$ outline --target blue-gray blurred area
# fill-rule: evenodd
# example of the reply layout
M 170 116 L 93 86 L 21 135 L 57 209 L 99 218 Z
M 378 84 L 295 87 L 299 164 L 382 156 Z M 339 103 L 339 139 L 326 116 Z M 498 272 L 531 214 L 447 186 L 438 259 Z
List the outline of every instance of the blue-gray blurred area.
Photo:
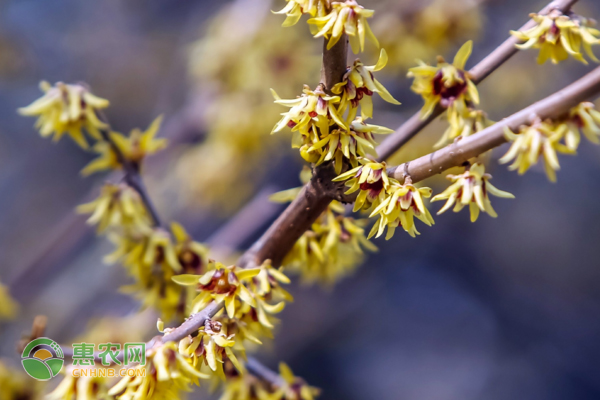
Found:
M 489 168 L 495 185 L 516 195 L 516 200 L 492 199 L 500 218 L 483 215 L 472 225 L 466 211 L 438 216 L 434 227 L 418 226 L 422 234 L 414 240 L 399 230 L 391 241 L 377 240 L 380 251 L 369 257 L 356 273 L 330 290 L 293 285 L 294 302 L 283 312 L 277 339 L 257 357 L 275 369 L 280 359 L 289 364 L 296 374 L 323 390 L 322 399 L 507 400 L 517 399 L 580 400 L 600 399 L 600 148 L 584 141 L 577 157 L 563 156 L 557 184 L 549 183 L 539 168 L 520 176 L 495 161 L 507 148 L 497 149 Z M 13 346 L 38 313 L 49 316 L 47 335 L 63 343 L 83 332 L 89 320 L 106 314 L 122 316 L 137 310 L 138 303 L 117 291 L 128 279 L 120 266 L 105 266 L 100 260 L 111 248 L 72 210 L 95 195 L 106 175 L 83 179 L 77 173 L 92 157 L 65 138 L 56 144 L 41 138 L 32 127 L 34 120 L 17 116 L 16 109 L 39 97 L 38 81 L 87 82 L 95 92 L 111 101 L 109 119 L 120 132 L 147 126 L 157 114 L 165 114 L 164 136 L 178 135 L 179 146 L 192 145 L 203 139 L 186 70 L 189 45 L 201 36 L 207 20 L 227 1 L 192 0 L 5 0 L 0 3 L 0 279 L 22 306 L 16 320 L 0 325 L 0 356 L 19 362 Z M 592 68 L 570 60 L 559 65 L 535 65 L 535 51 L 521 52 L 481 85 L 482 106 L 496 121 L 576 80 Z M 231 238 L 250 217 L 214 217 L 208 209 L 172 208 L 169 196 L 160 192 L 161 185 L 150 186 L 152 195 L 166 198 L 159 202 L 160 213 L 181 219 L 199 240 L 223 241 L 241 251 L 261 233 L 280 207 L 263 204 L 264 223 L 253 222 L 248 238 Z M 498 0 L 483 2 L 484 21 L 469 66 L 483 57 L 527 20 L 527 14 L 541 9 L 545 3 L 535 0 Z M 384 82 L 403 106 L 386 109 L 381 122 L 394 128 L 421 106 L 421 100 L 410 92 L 404 69 Z M 255 202 L 266 203 L 266 192 L 297 186 L 298 154 L 290 151 L 257 186 Z M 595 0 L 581 0 L 575 10 L 600 19 L 600 4 Z M 152 183 L 152 174 L 170 167 L 168 152 L 156 157 L 145 178 Z M 437 193 L 443 188 L 440 179 L 432 184 Z M 383 14 L 376 0 L 368 4 Z M 459 46 L 447 49 L 448 60 Z M 272 9 L 283 7 L 284 2 L 277 0 Z M 291 29 L 308 29 L 303 22 Z

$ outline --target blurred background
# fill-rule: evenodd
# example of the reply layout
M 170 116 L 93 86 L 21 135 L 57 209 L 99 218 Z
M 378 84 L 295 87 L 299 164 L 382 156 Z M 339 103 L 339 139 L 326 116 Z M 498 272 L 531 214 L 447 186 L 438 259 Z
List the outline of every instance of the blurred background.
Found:
M 98 175 L 83 179 L 78 171 L 94 157 L 65 138 L 56 144 L 38 137 L 31 120 L 17 115 L 16 110 L 40 96 L 38 81 L 87 82 L 95 93 L 112 101 L 107 113 L 114 129 L 125 133 L 136 127 L 146 128 L 159 113 L 166 117 L 159 136 L 170 138 L 169 149 L 147 160 L 143 175 L 164 219 L 181 221 L 197 240 L 210 243 L 214 256 L 232 260 L 258 237 L 284 206 L 267 202 L 269 193 L 297 186 L 303 160 L 289 147 L 290 134 L 268 135 L 282 110 L 272 103 L 271 86 L 285 99 L 299 94 L 303 83 L 317 85 L 322 41 L 312 39 L 304 22 L 290 28 L 280 28 L 283 18 L 269 12 L 283 8 L 283 0 L 208 1 L 204 0 L 5 0 L 0 3 L 0 280 L 20 306 L 15 319 L 0 322 L 0 356 L 5 364 L 20 367 L 14 344 L 30 329 L 34 315 L 48 315 L 47 336 L 66 344 L 88 332 L 121 331 L 147 340 L 155 334 L 152 310 L 132 319 L 140 304 L 118 290 L 129 279 L 120 265 L 104 266 L 101 257 L 112 249 L 73 209 L 96 196 L 104 180 L 118 181 L 119 175 Z M 395 399 L 418 400 L 600 399 L 600 208 L 600 149 L 585 141 L 577 157 L 563 156 L 557 184 L 550 184 L 540 168 L 520 177 L 495 161 L 507 148 L 495 151 L 489 167 L 495 185 L 516 195 L 516 200 L 495 199 L 498 220 L 484 215 L 472 225 L 467 212 L 443 214 L 432 228 L 418 225 L 422 235 L 414 239 L 399 231 L 391 241 L 375 240 L 381 251 L 368 257 L 356 273 L 331 288 L 291 285 L 296 301 L 283 312 L 275 341 L 264 346 L 258 358 L 274 369 L 280 359 L 311 384 L 323 389 L 322 399 Z M 467 67 L 474 65 L 546 3 L 535 0 L 362 0 L 361 5 L 377 10 L 370 24 L 391 58 L 379 78 L 403 106 L 376 102 L 374 123 L 394 128 L 423 105 L 419 97 L 410 92 L 406 72 L 418 58 L 433 64 L 438 53 L 451 60 L 459 45 L 472 38 L 475 49 Z M 496 121 L 565 86 L 592 69 L 571 59 L 557 66 L 535 64 L 536 51 L 520 52 L 480 85 L 481 107 Z M 444 119 L 428 128 L 393 158 L 402 162 L 429 152 L 446 127 Z M 600 18 L 600 4 L 595 0 L 581 0 L 574 9 L 581 15 Z M 378 52 L 370 46 L 361 59 L 368 65 L 375 64 Z M 443 178 L 430 180 L 435 193 L 445 188 Z M 189 398 L 210 398 L 200 389 Z

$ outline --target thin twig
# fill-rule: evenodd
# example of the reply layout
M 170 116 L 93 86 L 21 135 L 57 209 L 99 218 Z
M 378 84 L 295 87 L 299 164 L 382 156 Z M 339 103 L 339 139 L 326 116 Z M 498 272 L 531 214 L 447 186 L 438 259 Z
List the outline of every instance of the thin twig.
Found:
M 421 119 L 420 111 L 415 114 L 407 120 L 391 135 L 386 138 L 377 148 L 377 152 L 379 159 L 384 160 L 390 157 L 399 149 L 446 110 L 438 105 L 427 119 Z M 520 50 L 515 45 L 521 42 L 515 37 L 511 36 L 476 65 L 468 71 L 472 80 L 475 84 L 479 84 L 495 70 Z M 579 0 L 555 0 L 550 3 L 538 13 L 545 14 L 554 9 L 556 9 L 566 12 Z M 536 25 L 535 21 L 529 20 L 520 30 L 526 30 Z
M 505 126 L 514 131 L 518 130 L 520 126 L 529 124 L 537 118 L 543 119 L 557 117 L 566 113 L 573 107 L 582 102 L 600 94 L 600 67 L 596 67 L 593 71 L 563 89 L 493 125 L 473 135 L 457 141 L 437 151 L 400 165 L 388 168 L 388 174 L 402 182 L 406 176 L 410 176 L 413 183 L 421 181 L 455 166 L 459 166 L 470 159 L 507 142 L 504 132 Z

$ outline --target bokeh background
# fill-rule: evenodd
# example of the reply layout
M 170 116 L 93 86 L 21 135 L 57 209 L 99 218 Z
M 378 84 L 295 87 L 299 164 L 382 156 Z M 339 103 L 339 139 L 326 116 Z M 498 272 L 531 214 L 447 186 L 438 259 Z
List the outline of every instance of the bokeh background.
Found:
M 283 207 L 267 202 L 271 192 L 297 186 L 302 160 L 289 146 L 289 134 L 268 135 L 281 110 L 272 104 L 270 86 L 285 98 L 299 94 L 302 83 L 317 85 L 321 41 L 312 39 L 305 24 L 280 29 L 282 18 L 269 12 L 284 7 L 284 1 L 254 0 L 217 1 L 199 0 L 5 0 L 0 3 L 0 279 L 20 306 L 16 319 L 0 323 L 0 355 L 6 365 L 20 366 L 14 345 L 38 313 L 49 316 L 47 335 L 62 343 L 70 343 L 102 317 L 100 330 L 135 331 L 145 339 L 152 337 L 155 318 L 150 311 L 132 321 L 140 306 L 118 288 L 129 281 L 120 266 L 105 266 L 100 259 L 111 249 L 74 211 L 74 207 L 96 196 L 103 181 L 119 179 L 118 175 L 81 178 L 78 172 L 93 157 L 65 138 L 56 145 L 39 137 L 32 127 L 33 120 L 17 116 L 16 109 L 39 97 L 38 81 L 87 82 L 97 94 L 112 101 L 108 113 L 113 127 L 122 132 L 146 127 L 160 113 L 166 117 L 160 136 L 169 137 L 170 149 L 149 159 L 143 175 L 164 219 L 181 221 L 197 240 L 209 242 L 215 257 L 231 258 L 251 244 Z M 281 314 L 282 323 L 275 341 L 265 347 L 257 357 L 273 368 L 282 359 L 310 383 L 323 389 L 323 399 L 490 400 L 529 399 L 599 399 L 600 391 L 600 148 L 585 142 L 577 157 L 562 156 L 558 184 L 549 183 L 540 169 L 520 177 L 495 161 L 506 149 L 497 149 L 489 165 L 496 186 L 516 194 L 516 200 L 495 200 L 498 220 L 484 215 L 472 225 L 466 212 L 439 216 L 433 228 L 419 227 L 422 235 L 414 239 L 400 232 L 390 241 L 376 240 L 380 252 L 369 256 L 357 272 L 331 289 L 292 285 L 296 301 Z M 394 128 L 422 106 L 420 98 L 410 92 L 406 71 L 419 58 L 432 63 L 438 53 L 450 59 L 465 40 L 474 39 L 474 52 L 468 67 L 481 59 L 545 4 L 536 0 L 432 0 L 428 1 L 366 0 L 360 3 L 377 11 L 371 25 L 391 57 L 381 79 L 403 106 L 376 103 L 374 123 Z M 496 121 L 577 79 L 591 68 L 570 60 L 559 65 L 535 65 L 536 52 L 520 52 L 481 85 L 482 108 Z M 443 120 L 431 126 L 394 158 L 399 162 L 428 152 L 445 128 Z M 574 9 L 583 15 L 600 18 L 600 4 L 595 0 L 581 0 Z M 378 54 L 373 48 L 360 58 L 367 64 L 374 64 Z M 432 179 L 431 184 L 438 193 L 443 187 L 443 179 Z M 202 389 L 189 398 L 210 398 Z

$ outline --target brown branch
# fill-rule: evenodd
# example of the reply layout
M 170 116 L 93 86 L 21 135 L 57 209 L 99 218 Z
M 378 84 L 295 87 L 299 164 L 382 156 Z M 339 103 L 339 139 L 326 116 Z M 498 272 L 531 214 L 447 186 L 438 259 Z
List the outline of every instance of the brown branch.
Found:
M 473 135 L 457 141 L 439 150 L 409 162 L 388 169 L 389 175 L 402 182 L 406 176 L 410 176 L 413 182 L 418 182 L 456 166 L 460 166 L 468 160 L 507 142 L 504 133 L 505 126 L 514 131 L 518 130 L 520 126 L 529 124 L 536 118 L 544 119 L 561 116 L 578 104 L 590 98 L 600 94 L 600 67 L 596 67 L 593 71 L 563 89 L 532 105 Z
M 391 156 L 412 138 L 445 111 L 445 108 L 438 105 L 427 119 L 421 119 L 420 111 L 415 114 L 406 121 L 391 135 L 380 144 L 377 149 L 379 159 L 384 160 Z M 478 84 L 482 81 L 506 61 L 519 51 L 515 45 L 521 42 L 515 37 L 511 36 L 476 65 L 468 71 L 474 84 Z M 578 0 L 555 0 L 550 3 L 538 13 L 545 14 L 554 9 L 558 9 L 566 13 Z M 519 29 L 526 30 L 536 25 L 535 21 L 530 20 Z

